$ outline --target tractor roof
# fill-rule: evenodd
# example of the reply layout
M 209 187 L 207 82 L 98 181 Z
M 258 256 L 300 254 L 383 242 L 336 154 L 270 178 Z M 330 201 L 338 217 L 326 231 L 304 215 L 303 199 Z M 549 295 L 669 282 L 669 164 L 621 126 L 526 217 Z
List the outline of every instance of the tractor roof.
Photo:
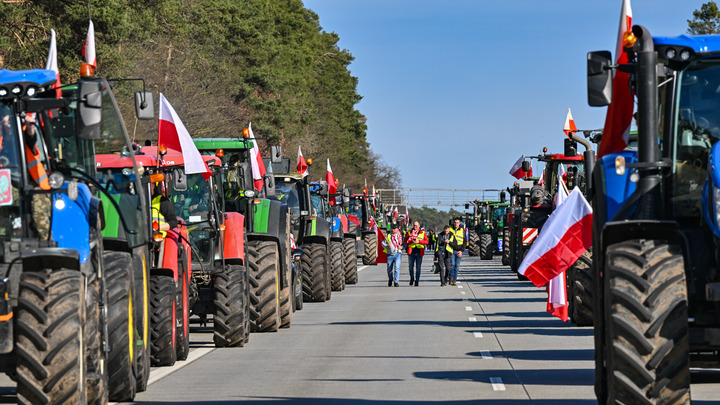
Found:
M 98 169 L 109 168 L 130 168 L 134 166 L 132 160 L 129 156 L 118 153 L 111 154 L 96 154 L 96 165 Z M 139 154 L 135 156 L 135 160 L 138 166 L 152 167 L 156 165 L 157 160 L 154 155 Z
M 54 84 L 57 80 L 57 76 L 55 72 L 51 70 L 41 69 L 37 69 L 13 71 L 6 69 L 2 69 L 0 72 L 0 85 L 4 87 L 9 87 L 12 85 L 17 84 L 23 87 L 30 86 L 44 87 Z M 11 92 L 12 88 L 6 88 L 7 92 Z
M 682 35 L 674 37 L 653 37 L 654 46 L 665 46 L 674 45 L 674 46 L 691 48 L 696 54 L 708 54 L 720 52 L 720 36 L 716 35 L 699 35 L 695 36 L 687 35 Z
M 179 166 L 184 165 L 184 159 L 182 152 L 168 148 L 167 153 L 163 158 L 161 166 L 165 167 L 170 166 Z M 203 159 L 208 166 L 220 166 L 221 164 L 220 159 L 214 156 L 201 155 Z M 157 146 L 145 146 L 141 148 L 141 153 L 145 155 L 157 156 Z
M 579 154 L 575 156 L 571 157 L 566 156 L 563 154 L 546 154 L 538 157 L 539 160 L 546 162 L 555 161 L 568 162 L 583 161 L 584 159 L 583 155 Z
M 223 149 L 227 151 L 230 151 L 234 149 L 249 149 L 253 147 L 253 143 L 250 139 L 238 138 L 197 138 L 199 139 L 192 139 L 196 146 L 200 150 L 212 150 Z

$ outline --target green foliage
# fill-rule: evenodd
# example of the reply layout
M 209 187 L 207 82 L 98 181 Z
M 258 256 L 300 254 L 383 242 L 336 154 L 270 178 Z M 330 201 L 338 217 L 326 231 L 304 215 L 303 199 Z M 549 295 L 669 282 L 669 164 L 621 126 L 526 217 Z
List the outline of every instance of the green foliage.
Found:
M 322 31 L 317 14 L 304 7 L 301 0 L 91 0 L 90 11 L 96 31 L 97 75 L 108 77 L 141 77 L 155 94 L 162 92 L 172 104 L 194 137 L 237 137 L 250 120 L 264 150 L 275 144 L 284 146 L 286 156 L 294 157 L 299 144 L 305 156 L 318 162 L 311 169 L 312 177 L 325 177 L 325 156 L 330 158 L 336 178 L 350 186 L 361 189 L 366 177 L 369 184 L 395 170 L 391 177 L 399 181 L 397 170 L 377 159 L 369 148 L 363 116 L 354 106 L 362 99 L 357 92 L 358 79 L 347 68 L 354 59 L 349 51 L 338 47 L 339 35 Z M 88 9 L 86 0 L 35 0 L 1 4 L 0 9 L 0 67 L 15 69 L 45 67 L 51 28 L 56 29 L 60 71 L 63 84 L 75 81 L 82 61 L 81 51 L 88 26 Z M 116 94 L 134 140 L 157 139 L 157 122 L 137 122 L 133 119 L 132 92 L 140 89 L 136 81 L 117 85 Z
M 712 34 L 716 34 L 720 33 L 720 11 L 715 1 L 710 1 L 703 4 L 700 10 L 695 10 L 693 13 L 693 20 L 688 20 L 688 33 L 693 35 Z
M 448 212 L 446 211 L 438 211 L 437 209 L 424 206 L 419 208 L 410 207 L 408 211 L 411 219 L 414 221 L 416 220 L 420 222 L 421 226 L 424 226 L 427 231 L 432 230 L 440 233 L 445 225 L 449 225 L 451 219 L 456 216 L 462 216 L 462 213 L 453 209 Z

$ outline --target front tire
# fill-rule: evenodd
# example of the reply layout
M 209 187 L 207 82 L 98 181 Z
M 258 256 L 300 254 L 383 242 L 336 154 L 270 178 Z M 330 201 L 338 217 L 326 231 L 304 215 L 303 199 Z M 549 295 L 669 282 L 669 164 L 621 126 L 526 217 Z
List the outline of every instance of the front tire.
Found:
M 302 248 L 305 252 L 301 259 L 303 283 L 303 298 L 305 302 L 323 302 L 328 299 L 328 295 L 326 277 L 328 273 L 327 268 L 327 249 L 324 244 L 314 243 L 309 243 Z
M 343 246 L 342 242 L 337 241 L 333 241 L 330 243 L 331 261 L 331 285 L 332 291 L 342 291 L 344 288 L 344 279 L 345 275 Z
M 343 247 L 345 271 L 345 282 L 348 284 L 357 284 L 358 279 L 355 238 L 345 238 L 343 241 Z
M 250 277 L 255 281 L 252 285 L 253 305 L 250 322 L 251 332 L 276 332 L 280 326 L 278 281 L 279 269 L 279 254 L 276 242 L 255 240 L 249 242 L 248 253 L 250 257 L 249 261 Z
M 479 248 L 479 255 L 482 260 L 491 260 L 493 257 L 493 239 L 491 234 L 484 233 L 479 236 L 479 242 L 478 240 Z
M 510 264 L 510 233 L 509 229 L 506 229 L 503 233 L 503 244 L 502 257 L 501 261 L 503 265 L 507 265 L 506 266 Z
M 482 251 L 481 243 L 481 239 L 478 235 L 473 229 L 468 232 L 468 250 L 469 256 L 480 256 Z
M 377 234 L 373 233 L 367 233 L 362 236 L 364 246 L 363 265 L 375 265 L 377 260 L 377 256 L 378 242 Z
M 648 240 L 631 240 L 608 246 L 606 251 L 605 280 L 605 315 L 606 347 L 595 350 L 604 350 L 606 363 L 606 378 L 608 402 L 619 403 L 671 404 L 690 403 L 689 347 L 689 331 L 687 319 L 687 308 L 688 302 L 682 251 L 678 246 L 664 241 Z
M 571 320 L 578 326 L 593 326 L 593 313 L 592 309 L 593 297 L 592 284 L 593 286 L 592 261 L 592 251 L 588 250 L 581 256 L 578 259 L 569 270 L 571 274 L 570 278 L 572 282 L 569 285 L 571 289 L 570 299 L 572 300 L 571 305 Z
M 224 272 L 216 274 L 213 287 L 214 311 L 213 327 L 214 331 L 213 341 L 216 347 L 242 347 L 245 343 L 245 339 L 249 325 L 248 274 L 245 267 L 240 265 L 227 265 Z
M 150 277 L 151 301 L 150 310 L 151 308 L 151 362 L 152 366 L 170 366 L 174 365 L 177 359 L 176 342 L 176 320 L 175 283 L 172 277 L 155 275 Z

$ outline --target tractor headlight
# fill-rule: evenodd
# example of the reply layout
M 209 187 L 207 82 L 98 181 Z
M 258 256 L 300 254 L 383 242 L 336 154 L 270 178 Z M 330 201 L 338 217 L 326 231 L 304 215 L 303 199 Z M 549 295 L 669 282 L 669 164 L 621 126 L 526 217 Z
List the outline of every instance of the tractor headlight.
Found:
M 719 187 L 713 185 L 713 199 L 715 211 L 715 216 L 716 224 L 720 226 L 720 188 L 717 188 Z

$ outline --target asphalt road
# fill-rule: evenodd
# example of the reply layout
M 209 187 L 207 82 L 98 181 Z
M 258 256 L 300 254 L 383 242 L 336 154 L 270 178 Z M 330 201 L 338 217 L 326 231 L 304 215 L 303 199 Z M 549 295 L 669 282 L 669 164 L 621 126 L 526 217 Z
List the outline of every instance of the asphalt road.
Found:
M 214 349 L 211 328 L 193 327 L 190 359 L 168 368 L 153 369 L 149 390 L 136 396 L 136 403 L 209 404 L 301 403 L 306 404 L 416 404 L 434 402 L 453 404 L 594 404 L 592 328 L 580 328 L 568 325 L 545 312 L 546 293 L 527 282 L 521 282 L 497 259 L 488 262 L 466 257 L 462 263 L 458 287 L 441 287 L 427 260 L 419 288 L 408 286 L 407 261 L 403 262 L 400 288 L 388 287 L 384 265 L 361 267 L 359 283 L 332 295 L 331 301 L 324 303 L 306 303 L 304 309 L 296 313 L 290 329 L 268 334 L 253 334 L 245 348 Z M 720 404 L 720 370 L 695 370 L 692 375 L 692 395 L 694 404 Z M 0 379 L 0 403 L 14 398 L 12 384 L 6 379 Z

